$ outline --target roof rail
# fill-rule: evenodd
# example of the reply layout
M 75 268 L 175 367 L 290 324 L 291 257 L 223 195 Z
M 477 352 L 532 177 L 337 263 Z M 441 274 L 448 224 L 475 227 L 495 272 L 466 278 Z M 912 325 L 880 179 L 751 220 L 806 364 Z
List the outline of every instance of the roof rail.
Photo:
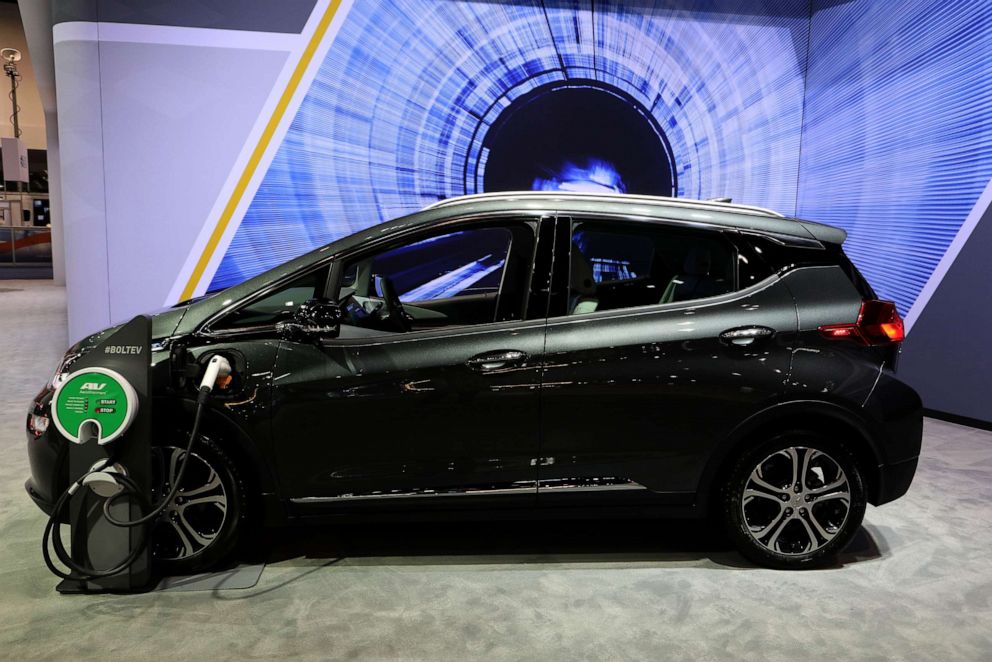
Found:
M 630 194 L 562 191 L 512 191 L 508 192 L 493 192 L 460 196 L 444 199 L 427 206 L 424 210 L 430 210 L 477 202 L 497 200 L 511 200 L 523 198 L 575 199 L 598 200 L 612 202 L 633 202 L 687 208 L 704 209 L 779 218 L 786 218 L 782 214 L 766 208 L 719 201 Z

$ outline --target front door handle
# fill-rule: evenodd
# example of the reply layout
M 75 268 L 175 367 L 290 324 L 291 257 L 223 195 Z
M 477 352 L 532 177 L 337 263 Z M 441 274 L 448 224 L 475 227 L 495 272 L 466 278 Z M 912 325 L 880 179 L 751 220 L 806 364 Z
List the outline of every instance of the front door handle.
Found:
M 483 353 L 472 357 L 466 361 L 466 365 L 472 369 L 481 372 L 489 372 L 505 368 L 514 365 L 522 363 L 527 360 L 528 356 L 526 353 L 518 350 L 498 350 L 496 351 Z
M 760 326 L 755 325 L 730 329 L 723 331 L 719 336 L 722 341 L 731 345 L 745 347 L 754 343 L 755 341 L 771 337 L 776 331 L 768 327 Z

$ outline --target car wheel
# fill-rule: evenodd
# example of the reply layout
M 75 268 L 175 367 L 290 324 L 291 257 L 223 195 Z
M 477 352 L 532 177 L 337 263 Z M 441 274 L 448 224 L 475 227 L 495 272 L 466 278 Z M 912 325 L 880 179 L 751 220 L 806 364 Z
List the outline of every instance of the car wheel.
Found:
M 864 482 L 856 460 L 844 447 L 814 433 L 794 432 L 779 437 L 743 454 L 734 466 L 723 489 L 723 517 L 729 536 L 742 554 L 759 565 L 784 569 L 817 567 L 828 563 L 848 545 L 861 524 L 866 506 Z
M 150 542 L 152 556 L 156 565 L 163 574 L 176 575 L 195 574 L 215 567 L 227 559 L 236 548 L 245 515 L 245 488 L 234 463 L 216 443 L 201 435 L 193 447 L 179 493 L 152 527 Z M 171 489 L 186 454 L 184 433 L 177 433 L 174 445 L 161 445 L 152 448 L 153 503 L 157 503 Z

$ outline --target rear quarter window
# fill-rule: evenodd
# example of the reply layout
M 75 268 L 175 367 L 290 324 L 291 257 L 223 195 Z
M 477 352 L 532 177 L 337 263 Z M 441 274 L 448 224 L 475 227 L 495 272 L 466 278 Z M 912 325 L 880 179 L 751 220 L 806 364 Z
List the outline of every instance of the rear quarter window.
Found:
M 827 243 L 819 246 L 789 245 L 773 238 L 760 235 L 744 234 L 744 241 L 753 251 L 758 261 L 763 264 L 764 268 L 751 266 L 753 276 L 758 278 L 763 270 L 769 275 L 773 273 L 782 274 L 792 269 L 808 266 L 839 266 L 863 298 L 870 299 L 877 298 L 871 286 L 854 264 L 847 256 L 840 245 Z

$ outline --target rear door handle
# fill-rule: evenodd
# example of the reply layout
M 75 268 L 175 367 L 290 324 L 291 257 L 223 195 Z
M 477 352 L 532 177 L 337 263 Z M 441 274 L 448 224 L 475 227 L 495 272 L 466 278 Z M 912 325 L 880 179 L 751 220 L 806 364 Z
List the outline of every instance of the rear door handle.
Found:
M 470 358 L 466 361 L 466 365 L 472 369 L 481 372 L 485 372 L 494 371 L 514 365 L 522 363 L 527 360 L 528 356 L 526 353 L 518 350 L 497 350 L 476 355 Z
M 758 340 L 769 338 L 775 333 L 775 330 L 768 327 L 760 326 L 755 325 L 730 329 L 723 331 L 719 336 L 722 341 L 730 345 L 746 347 Z

